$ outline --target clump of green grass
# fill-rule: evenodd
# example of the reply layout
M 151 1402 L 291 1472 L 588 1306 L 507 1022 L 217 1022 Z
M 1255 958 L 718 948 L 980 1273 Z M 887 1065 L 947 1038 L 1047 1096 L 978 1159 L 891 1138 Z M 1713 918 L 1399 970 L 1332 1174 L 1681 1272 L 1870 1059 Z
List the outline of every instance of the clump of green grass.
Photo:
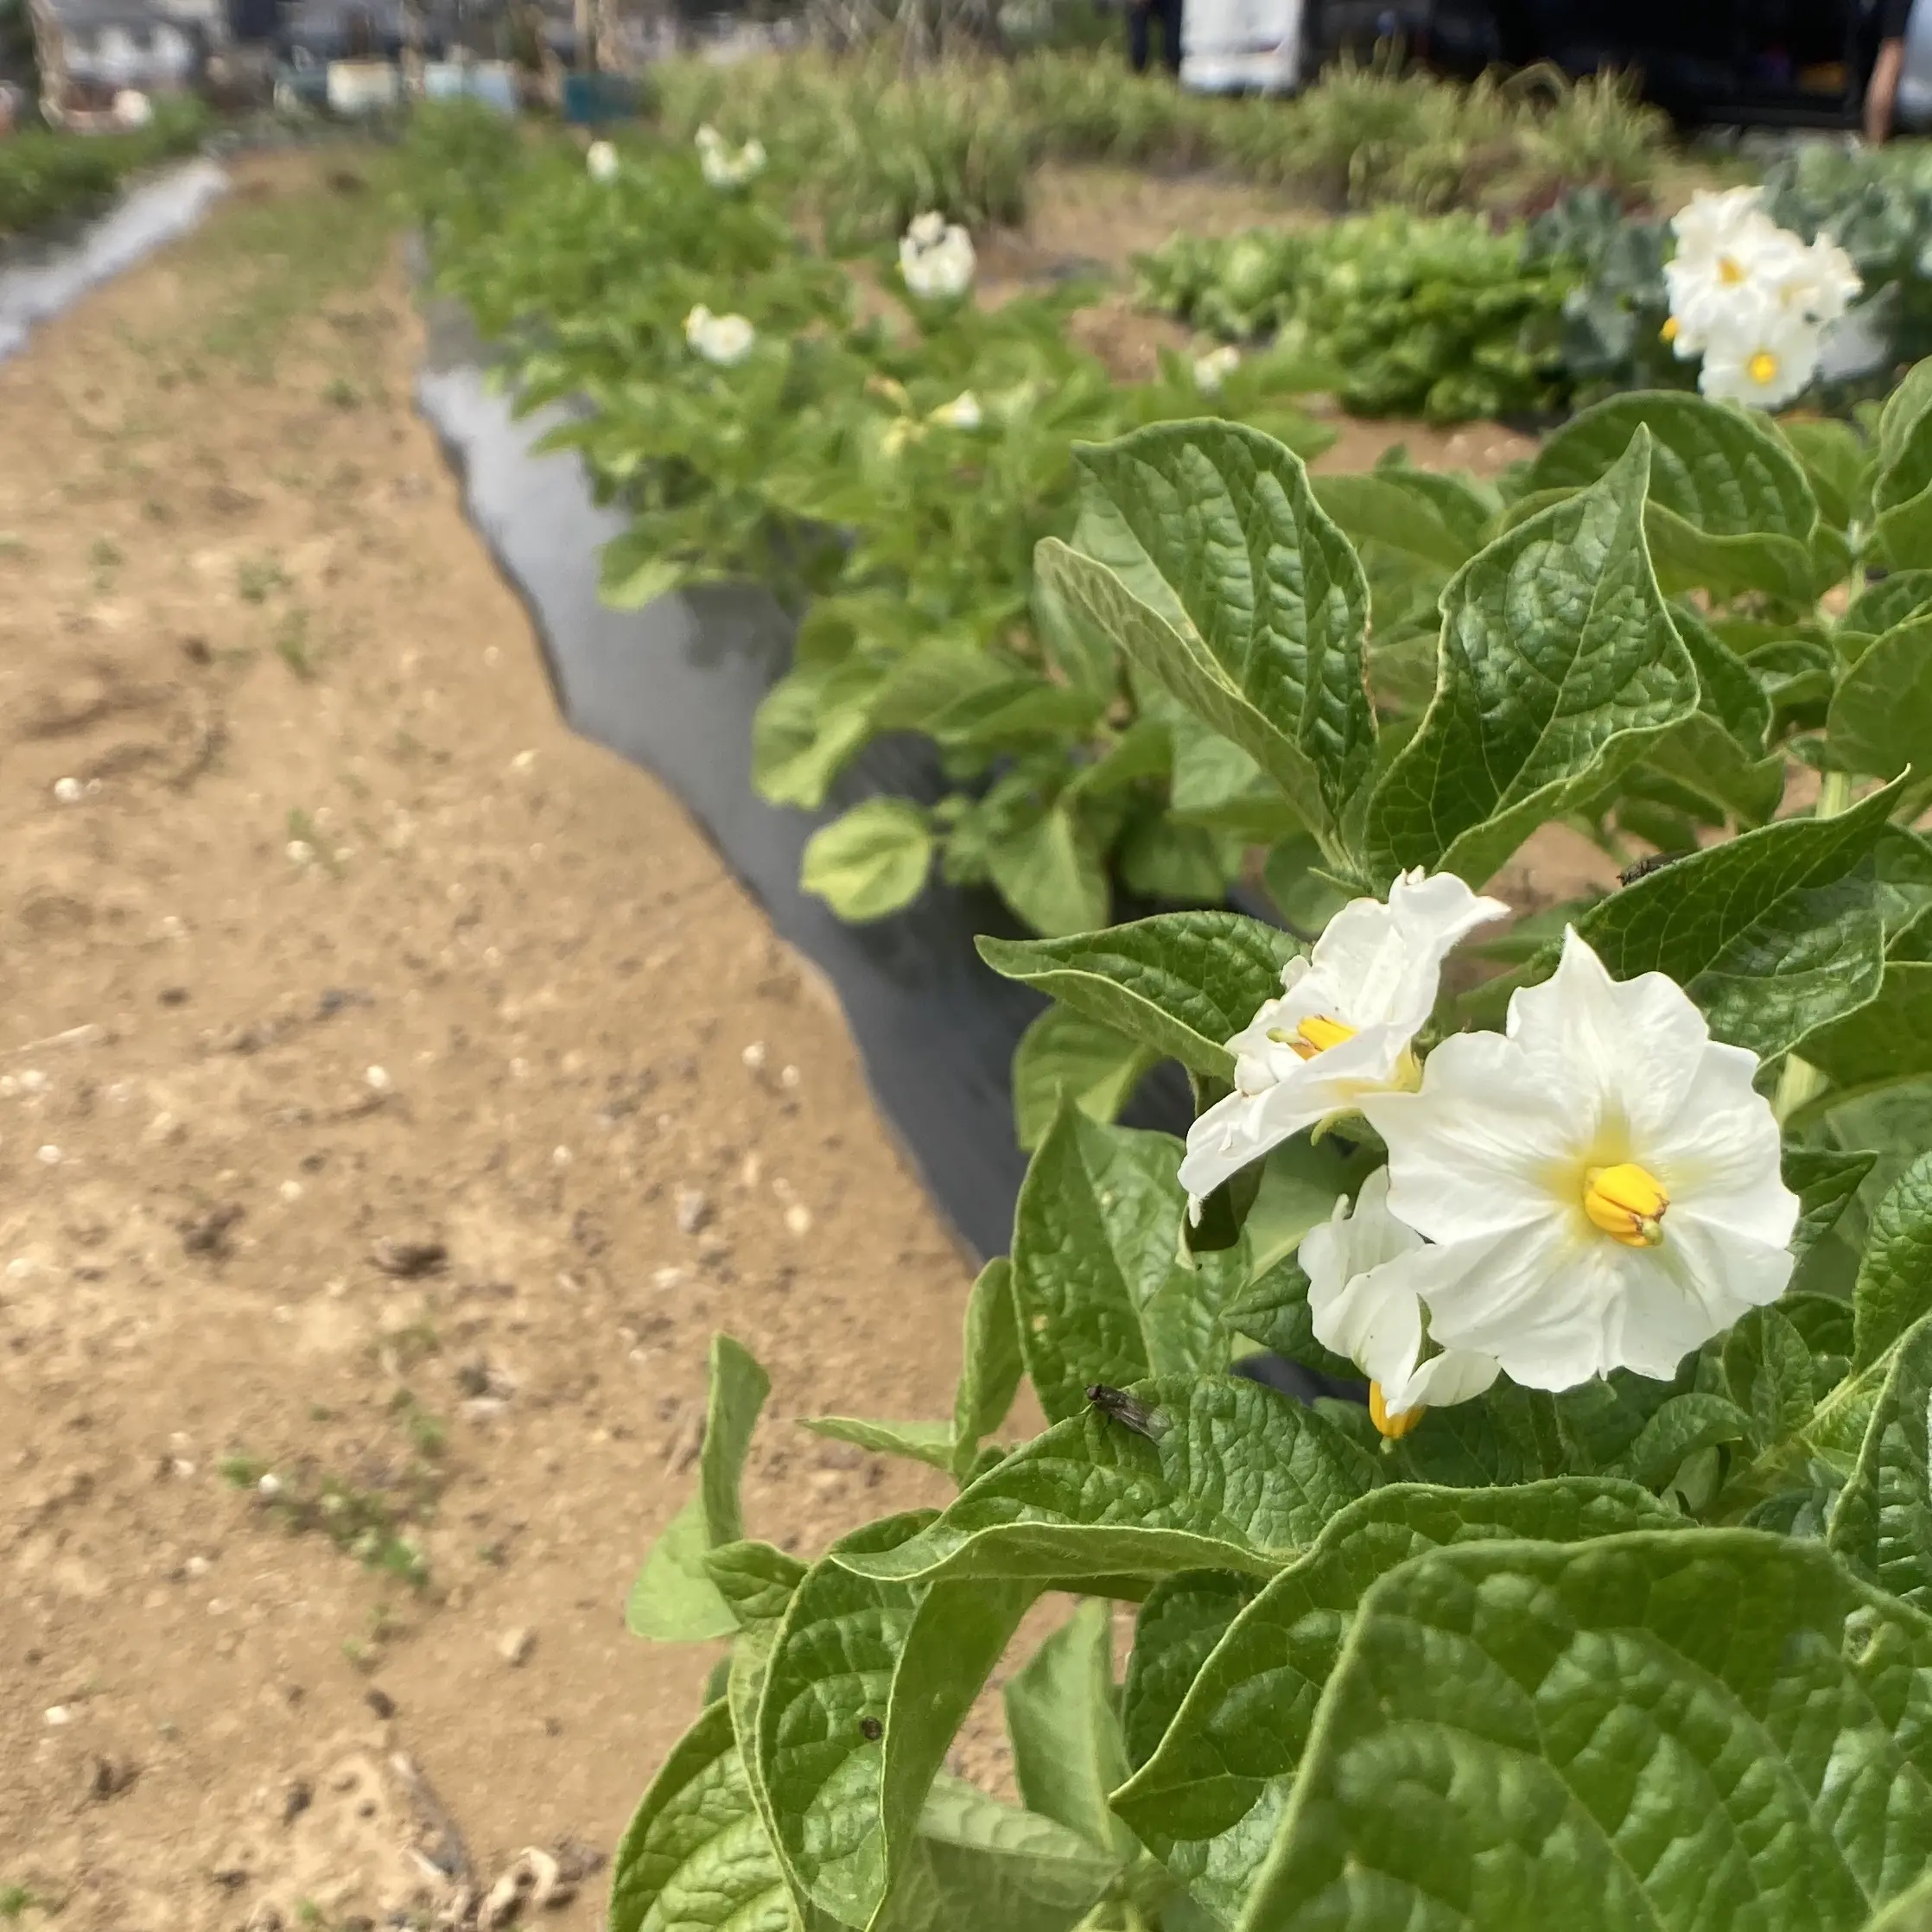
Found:
M 274 556 L 243 559 L 237 567 L 236 581 L 238 594 L 246 602 L 262 604 L 273 592 L 287 587 L 289 580 Z
M 273 637 L 274 649 L 292 673 L 302 682 L 313 682 L 319 676 L 319 668 L 310 639 L 308 613 L 299 606 L 284 613 L 276 626 Z

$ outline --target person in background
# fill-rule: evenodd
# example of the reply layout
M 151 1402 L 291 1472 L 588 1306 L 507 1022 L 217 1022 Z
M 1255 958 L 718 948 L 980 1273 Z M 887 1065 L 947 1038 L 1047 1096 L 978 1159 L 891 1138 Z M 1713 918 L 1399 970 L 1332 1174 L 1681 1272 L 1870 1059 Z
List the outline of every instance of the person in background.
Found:
M 1903 61 L 1906 33 L 1914 0 L 1878 0 L 1879 48 L 1865 91 L 1864 107 L 1864 138 L 1872 147 L 1883 144 L 1891 131 L 1897 88 Z
M 1128 0 L 1128 49 L 1131 67 L 1136 74 L 1147 71 L 1150 55 L 1150 30 L 1158 18 L 1161 36 L 1162 61 L 1169 72 L 1178 75 L 1182 63 L 1181 37 L 1183 0 Z

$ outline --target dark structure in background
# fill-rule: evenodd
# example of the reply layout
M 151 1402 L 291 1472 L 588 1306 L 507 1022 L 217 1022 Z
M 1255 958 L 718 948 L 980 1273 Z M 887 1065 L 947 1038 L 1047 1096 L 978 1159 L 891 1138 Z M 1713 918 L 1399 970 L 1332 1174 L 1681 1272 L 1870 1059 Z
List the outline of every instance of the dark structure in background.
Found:
M 1682 122 L 1856 127 L 1865 84 L 1878 48 L 1878 16 L 1875 0 L 1308 0 L 1310 49 L 1319 60 L 1394 39 L 1431 67 L 1471 76 L 1497 60 L 1516 67 L 1547 60 L 1575 76 L 1609 67 L 1639 71 L 1648 96 Z

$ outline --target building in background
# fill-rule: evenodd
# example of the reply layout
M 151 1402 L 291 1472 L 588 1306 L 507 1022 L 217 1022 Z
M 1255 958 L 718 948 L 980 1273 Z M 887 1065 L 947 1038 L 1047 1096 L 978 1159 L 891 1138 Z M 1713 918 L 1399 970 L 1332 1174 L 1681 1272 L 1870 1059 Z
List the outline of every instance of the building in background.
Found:
M 128 91 L 151 96 L 187 92 L 199 85 L 211 52 L 226 39 L 226 19 L 219 0 L 27 0 L 34 31 L 42 113 L 51 124 L 79 129 L 111 124 L 116 96 Z

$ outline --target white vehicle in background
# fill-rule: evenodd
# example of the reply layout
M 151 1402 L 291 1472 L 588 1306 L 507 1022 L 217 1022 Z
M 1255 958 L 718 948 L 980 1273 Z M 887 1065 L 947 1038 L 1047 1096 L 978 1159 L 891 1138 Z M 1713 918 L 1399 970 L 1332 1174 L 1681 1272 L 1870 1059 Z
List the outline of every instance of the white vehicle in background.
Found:
M 1184 0 L 1180 84 L 1192 92 L 1286 93 L 1293 91 L 1301 81 L 1304 0 Z

